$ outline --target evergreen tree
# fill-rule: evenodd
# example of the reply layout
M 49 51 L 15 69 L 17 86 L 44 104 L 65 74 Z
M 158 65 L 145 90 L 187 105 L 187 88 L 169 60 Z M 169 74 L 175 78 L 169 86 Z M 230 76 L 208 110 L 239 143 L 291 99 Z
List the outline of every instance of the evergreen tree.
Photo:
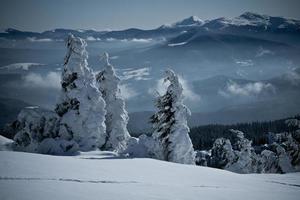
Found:
M 47 110 L 37 107 L 27 107 L 22 109 L 18 116 L 16 121 L 14 122 L 15 126 L 16 135 L 14 137 L 15 142 L 13 146 L 15 150 L 35 153 L 52 154 L 59 155 L 72 154 L 78 150 L 78 146 L 76 142 L 70 138 L 64 138 L 60 137 L 59 132 L 59 127 L 58 125 L 60 121 L 59 117 L 55 112 Z
M 113 66 L 109 62 L 109 55 L 106 53 L 104 53 L 105 66 L 103 71 L 99 72 L 96 76 L 96 78 L 100 92 L 101 92 L 106 104 L 106 110 L 107 112 L 105 116 L 106 132 L 106 137 L 107 135 L 106 141 L 104 147 L 105 150 L 109 150 L 122 151 L 126 148 L 127 142 L 130 137 L 127 128 L 128 119 L 129 119 L 127 111 L 125 109 L 125 103 L 123 99 L 120 94 L 120 86 L 119 88 L 120 80 L 116 74 Z
M 210 161 L 208 166 L 209 166 L 222 169 L 236 161 L 236 156 L 234 153 L 230 140 L 223 138 L 219 138 L 217 139 L 216 139 L 211 150 L 211 156 Z
M 82 38 L 74 37 L 71 33 L 67 40 L 67 53 L 65 58 L 64 67 L 61 84 L 62 88 L 60 99 L 55 110 L 57 114 L 61 117 L 59 133 L 62 138 L 73 138 L 79 145 L 80 149 L 85 151 L 93 149 L 99 146 L 104 146 L 106 136 L 104 119 L 105 121 L 105 103 L 99 91 L 96 86 L 95 78 L 92 71 L 88 66 L 87 60 L 88 56 L 86 49 L 87 44 Z
M 236 159 L 234 163 L 230 163 L 226 165 L 225 169 L 229 170 L 230 171 L 241 173 L 255 173 L 259 171 L 259 158 L 255 152 L 252 146 L 252 141 L 251 141 L 244 137 L 244 133 L 238 130 L 230 129 L 231 132 L 236 135 L 234 142 L 232 146 Z
M 190 113 L 189 109 L 183 104 L 183 90 L 182 86 L 179 81 L 178 76 L 171 70 L 167 70 L 166 73 L 165 82 L 169 82 L 169 85 L 165 94 L 158 97 L 156 104 L 158 111 L 151 117 L 151 121 L 153 124 L 154 131 L 153 135 L 154 139 L 158 142 L 158 150 L 153 150 L 157 158 L 173 162 L 188 164 L 195 164 L 195 153 L 189 135 L 189 128 L 187 125 L 187 117 Z

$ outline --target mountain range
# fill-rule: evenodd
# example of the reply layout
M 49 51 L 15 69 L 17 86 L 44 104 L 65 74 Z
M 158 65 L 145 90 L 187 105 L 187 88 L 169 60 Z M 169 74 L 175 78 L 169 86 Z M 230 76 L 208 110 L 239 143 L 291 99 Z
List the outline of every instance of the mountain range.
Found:
M 300 113 L 298 100 L 300 96 L 300 21 L 281 17 L 275 17 L 248 12 L 233 18 L 218 18 L 210 20 L 201 20 L 195 15 L 169 25 L 164 25 L 151 30 L 144 30 L 133 28 L 117 31 L 75 30 L 67 29 L 56 29 L 39 33 L 8 29 L 0 35 L 0 98 L 0 108 L 7 113 L 12 113 L 11 117 L 1 118 L 0 126 L 10 121 L 20 109 L 19 105 L 24 105 L 13 100 L 18 100 L 29 105 L 38 105 L 43 107 L 50 108 L 54 106 L 59 92 L 59 83 L 65 49 L 63 41 L 70 32 L 87 40 L 89 57 L 88 62 L 92 69 L 96 71 L 101 70 L 102 64 L 98 56 L 105 51 L 110 53 L 111 60 L 122 80 L 122 88 L 125 92 L 126 100 L 126 107 L 130 115 L 129 129 L 135 133 L 149 130 L 148 118 L 154 111 L 153 101 L 155 97 L 153 91 L 161 89 L 159 83 L 163 75 L 163 69 L 170 66 L 183 79 L 188 97 L 185 101 L 186 105 L 191 109 L 193 114 L 189 121 L 190 127 L 212 123 L 231 123 L 261 120 L 269 120 L 291 116 Z M 10 102 L 10 106 L 5 105 Z
M 195 15 L 169 25 L 167 24 L 151 30 L 145 30 L 134 28 L 124 30 L 112 31 L 83 30 L 65 29 L 57 29 L 40 32 L 21 31 L 16 29 L 9 28 L 4 32 L 0 33 L 0 38 L 11 39 L 32 39 L 48 41 L 49 40 L 61 40 L 66 38 L 69 33 L 76 35 L 88 40 L 120 39 L 143 39 L 152 38 L 156 39 L 161 38 L 168 38 L 180 35 L 180 34 L 188 32 L 200 34 L 229 34 L 249 36 L 253 37 L 266 38 L 266 37 L 275 41 L 279 41 L 285 39 L 298 45 L 299 41 L 298 35 L 300 34 L 300 21 L 298 20 L 281 17 L 274 17 L 250 12 L 246 12 L 239 16 L 234 18 L 223 18 L 225 17 L 209 20 L 201 20 Z M 277 35 L 273 33 L 278 33 Z M 295 39 L 298 41 L 293 41 Z

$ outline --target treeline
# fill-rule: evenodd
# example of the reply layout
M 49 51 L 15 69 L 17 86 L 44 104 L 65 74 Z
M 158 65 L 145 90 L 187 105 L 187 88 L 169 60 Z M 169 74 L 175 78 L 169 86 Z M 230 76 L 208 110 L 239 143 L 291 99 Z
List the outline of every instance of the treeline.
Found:
M 229 139 L 233 142 L 235 134 L 228 130 L 233 129 L 239 130 L 245 133 L 245 137 L 253 141 L 253 146 L 256 146 L 267 143 L 267 135 L 269 132 L 276 133 L 291 131 L 290 132 L 297 130 L 295 129 L 297 128 L 288 126 L 285 122 L 288 118 L 284 119 L 277 120 L 271 121 L 258 122 L 244 123 L 239 123 L 231 125 L 223 125 L 217 124 L 205 125 L 191 128 L 190 133 L 189 132 L 195 150 L 206 150 L 211 148 L 214 142 L 218 138 L 223 137 Z M 294 118 L 300 119 L 300 115 L 293 117 Z

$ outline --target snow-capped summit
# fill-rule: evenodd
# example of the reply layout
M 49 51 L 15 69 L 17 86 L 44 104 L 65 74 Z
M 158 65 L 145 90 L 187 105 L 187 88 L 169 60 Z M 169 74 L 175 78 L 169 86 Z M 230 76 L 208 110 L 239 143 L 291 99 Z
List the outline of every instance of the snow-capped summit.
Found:
M 220 30 L 224 29 L 232 31 L 240 30 L 241 31 L 264 31 L 278 32 L 276 31 L 283 32 L 290 32 L 299 31 L 300 24 L 299 20 L 290 19 L 282 17 L 276 17 L 265 15 L 263 15 L 251 12 L 246 12 L 237 17 L 231 18 L 226 18 L 224 17 L 210 20 L 203 24 L 202 26 L 211 30 Z
M 172 25 L 173 27 L 178 26 L 176 27 L 189 26 L 199 26 L 204 24 L 204 21 L 199 18 L 200 17 L 195 16 L 191 16 L 189 17 L 184 19 L 173 24 Z
M 18 32 L 19 30 L 12 28 L 8 28 L 4 30 L 5 33 Z
M 270 17 L 266 15 L 262 15 L 257 13 L 251 12 L 246 12 L 242 14 L 238 17 L 241 18 L 243 18 L 250 21 L 261 20 L 265 20 L 270 18 Z
M 232 19 L 231 22 L 232 25 L 244 25 L 261 26 L 261 25 L 266 26 L 271 25 L 270 20 L 271 17 L 266 15 L 261 15 L 256 13 L 250 12 L 246 12 L 241 15 Z

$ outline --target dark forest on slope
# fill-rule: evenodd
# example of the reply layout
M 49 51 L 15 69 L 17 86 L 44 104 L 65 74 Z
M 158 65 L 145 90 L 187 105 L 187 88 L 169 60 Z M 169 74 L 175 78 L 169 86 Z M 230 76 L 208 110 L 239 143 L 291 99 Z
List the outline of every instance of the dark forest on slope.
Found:
M 233 140 L 235 136 L 229 129 L 234 129 L 239 130 L 245 133 L 245 137 L 252 140 L 254 146 L 265 144 L 267 140 L 269 131 L 273 133 L 288 132 L 286 131 L 293 132 L 298 128 L 288 126 L 284 121 L 290 118 L 286 118 L 272 121 L 258 122 L 244 123 L 240 123 L 229 125 L 212 124 L 191 128 L 189 135 L 190 135 L 193 145 L 196 150 L 206 150 L 211 148 L 214 142 L 218 138 L 223 137 L 228 139 Z M 293 117 L 299 119 L 300 119 L 300 115 Z

